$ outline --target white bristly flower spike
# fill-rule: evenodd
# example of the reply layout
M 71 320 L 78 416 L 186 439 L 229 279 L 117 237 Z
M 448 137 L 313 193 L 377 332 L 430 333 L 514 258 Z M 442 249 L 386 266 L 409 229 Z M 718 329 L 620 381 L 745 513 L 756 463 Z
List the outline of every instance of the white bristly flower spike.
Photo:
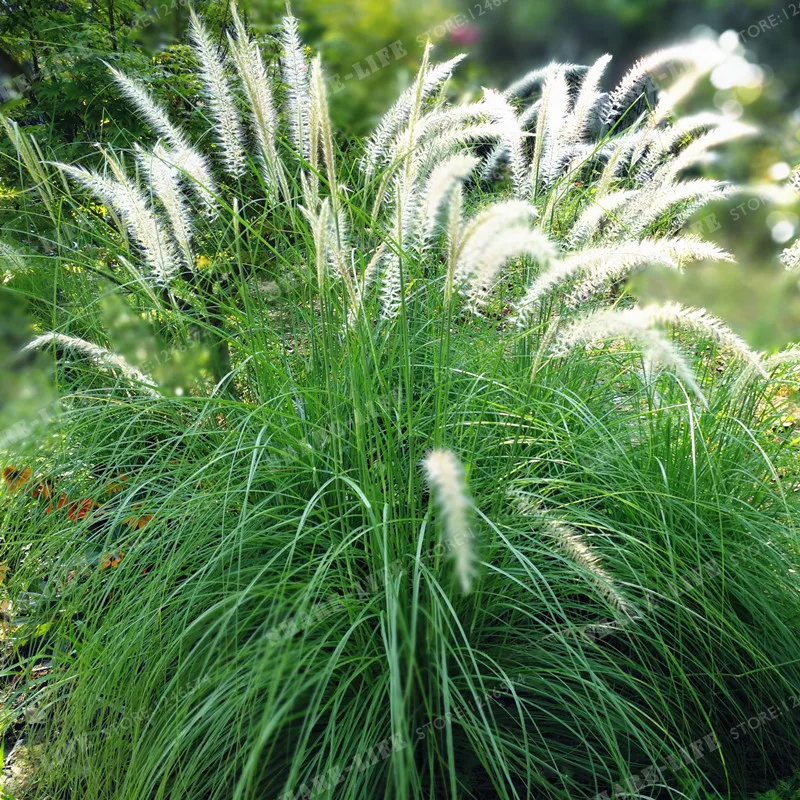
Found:
M 522 97 L 528 94 L 533 90 L 541 86 L 550 73 L 555 64 L 551 64 L 545 67 L 535 69 L 513 83 L 504 91 L 504 95 L 508 98 Z M 585 72 L 587 68 L 585 65 L 574 64 L 570 63 L 557 65 L 569 76 Z
M 571 144 L 581 141 L 584 137 L 590 122 L 592 112 L 596 106 L 600 95 L 600 83 L 612 56 L 607 54 L 600 57 L 588 70 L 583 80 L 574 105 L 565 123 L 563 135 L 566 143 Z
M 247 98 L 252 121 L 252 126 L 258 142 L 266 186 L 274 194 L 277 186 L 282 184 L 283 177 L 282 166 L 276 146 L 275 139 L 278 127 L 278 120 L 268 75 L 259 47 L 248 35 L 234 2 L 231 7 L 232 16 L 236 37 L 228 36 L 229 45 L 239 78 Z
M 773 370 L 783 366 L 788 366 L 795 367 L 800 364 L 800 347 L 794 347 L 779 352 L 765 359 L 764 364 L 765 368 L 769 370 Z
M 800 239 L 797 239 L 793 244 L 783 250 L 780 257 L 781 262 L 786 270 L 796 270 L 800 265 Z M 796 166 L 792 172 L 790 177 L 789 184 L 796 192 L 800 192 L 800 166 Z
M 790 179 L 790 184 L 796 192 L 800 192 L 800 166 L 796 166 L 792 171 Z
M 169 151 L 167 160 L 182 173 L 182 177 L 189 188 L 204 205 L 206 214 L 211 219 L 215 218 L 219 211 L 217 199 L 218 189 L 205 158 L 193 148 L 187 147 L 177 150 Z
M 524 153 L 524 139 L 526 134 L 521 125 L 514 109 L 503 94 L 495 90 L 485 88 L 483 103 L 492 121 L 497 125 L 503 152 L 508 154 L 508 161 L 515 195 L 520 196 L 524 193 L 527 169 Z
M 419 73 L 415 82 L 404 91 L 396 102 L 384 115 L 374 132 L 365 144 L 365 151 L 362 162 L 367 175 L 371 176 L 380 163 L 389 162 L 399 155 L 396 147 L 389 147 L 393 139 L 398 140 L 400 144 L 408 144 L 408 136 L 402 135 L 406 126 L 424 101 L 448 79 L 457 65 L 465 56 L 459 55 L 448 61 L 434 66 L 429 66 L 429 60 L 431 47 L 429 42 L 424 51 Z
M 632 614 L 632 608 L 617 587 L 613 578 L 604 567 L 600 558 L 591 548 L 583 537 L 571 526 L 545 512 L 539 512 L 538 516 L 542 524 L 544 533 L 555 540 L 559 547 L 570 559 L 574 563 L 591 575 L 598 592 L 602 595 L 611 606 L 624 613 Z
M 652 324 L 668 325 L 691 331 L 701 337 L 708 339 L 737 357 L 752 371 L 763 377 L 767 376 L 763 355 L 751 349 L 742 338 L 735 333 L 726 325 L 703 308 L 685 307 L 678 303 L 669 303 L 662 305 L 653 304 L 642 309 Z
M 690 391 L 696 395 L 703 405 L 707 404 L 693 371 L 686 360 L 654 325 L 658 307 L 641 308 L 634 307 L 627 309 L 604 309 L 584 315 L 558 334 L 552 351 L 555 356 L 566 356 L 573 347 L 583 344 L 590 344 L 604 339 L 617 338 L 627 339 L 635 342 L 641 347 L 646 373 L 651 374 L 659 368 L 671 369 Z
M 566 146 L 566 142 L 563 132 L 567 123 L 570 99 L 566 71 L 561 65 L 553 65 L 544 83 L 537 121 L 534 152 L 526 185 L 526 192 L 535 191 L 540 184 L 549 185 L 556 178 L 561 165 Z
M 169 155 L 164 146 L 158 143 L 150 154 L 137 147 L 137 156 L 152 192 L 157 197 L 164 209 L 171 224 L 173 235 L 182 253 L 187 267 L 192 270 L 195 265 L 191 245 L 193 234 L 193 226 L 190 213 L 180 186 L 180 174 L 176 168 L 169 163 Z
M 116 82 L 141 116 L 148 122 L 155 132 L 164 137 L 171 147 L 179 149 L 189 146 L 183 133 L 170 120 L 165 110 L 153 99 L 149 93 L 136 82 L 118 70 L 106 64 Z
M 800 265 L 800 240 L 794 242 L 791 246 L 784 249 L 781 254 L 780 258 L 781 262 L 786 270 L 796 270 Z
M 638 99 L 648 77 L 670 64 L 690 64 L 706 70 L 721 57 L 720 50 L 710 41 L 682 44 L 659 50 L 637 61 L 623 77 L 619 84 L 611 93 L 609 97 L 606 120 L 609 125 L 617 120 Z
M 310 88 L 311 108 L 310 119 L 312 148 L 318 148 L 321 153 L 325 170 L 339 245 L 343 246 L 346 236 L 344 225 L 344 216 L 339 201 L 339 186 L 336 176 L 335 154 L 332 125 L 330 120 L 327 96 L 321 58 L 317 55 L 311 63 Z M 316 152 L 311 152 L 310 157 L 311 163 L 316 166 Z
M 299 34 L 297 19 L 289 13 L 283 20 L 280 41 L 282 49 L 281 63 L 283 80 L 287 87 L 286 104 L 286 115 L 288 120 L 290 136 L 299 154 L 305 159 L 309 158 L 311 147 L 309 124 L 310 104 L 310 78 L 309 68 Z
M 19 274 L 27 271 L 24 256 L 13 247 L 1 241 L 0 242 L 0 268 L 7 266 L 11 268 L 10 270 L 2 270 L 6 273 L 15 274 Z
M 663 127 L 657 127 L 644 133 L 632 155 L 631 163 L 636 165 L 635 182 L 639 185 L 646 184 L 652 177 L 655 169 L 683 140 L 693 138 L 697 135 L 718 127 L 727 121 L 722 115 L 710 112 L 702 112 L 697 114 L 677 119 L 674 124 Z
M 360 281 L 356 284 L 356 304 L 349 310 L 348 317 L 348 325 L 351 325 L 355 322 L 357 314 L 364 310 L 364 301 L 365 293 L 374 280 L 381 262 L 384 256 L 387 245 L 385 242 L 380 244 L 372 255 L 365 269 Z M 353 275 L 356 272 L 354 268 Z
M 651 187 L 641 189 L 626 205 L 619 210 L 612 232 L 624 227 L 628 238 L 635 238 L 673 207 L 679 205 L 683 208 L 688 204 L 698 204 L 703 205 L 714 200 L 725 198 L 732 192 L 732 188 L 719 181 L 704 179 L 694 179 L 666 185 L 656 184 Z M 673 213 L 672 220 L 678 215 Z
M 478 158 L 467 154 L 456 154 L 439 164 L 431 173 L 424 196 L 425 200 L 422 211 L 422 229 L 421 238 L 424 242 L 433 232 L 437 217 L 443 203 L 453 189 L 461 182 L 467 179 L 479 162 Z
M 636 196 L 636 190 L 620 190 L 592 200 L 591 204 L 586 207 L 571 227 L 568 243 L 569 248 L 577 248 L 586 243 L 591 242 L 604 222 L 615 217 L 617 210 Z
M 651 263 L 655 263 L 682 271 L 685 265 L 694 261 L 733 262 L 733 257 L 714 244 L 690 235 L 644 240 L 634 245 L 621 242 L 609 251 L 620 250 L 620 259 L 613 253 L 601 261 L 596 261 L 583 271 L 583 276 L 567 299 L 567 304 L 574 308 L 585 302 L 609 285 L 613 281 L 623 280 L 635 270 Z M 631 259 L 624 257 L 629 248 L 634 248 Z M 573 258 L 579 260 L 582 254 L 578 251 Z M 587 250 L 582 252 L 588 254 L 593 251 Z M 648 256 L 648 248 L 652 254 Z
M 177 269 L 177 258 L 169 237 L 163 229 L 160 221 L 149 205 L 146 198 L 140 189 L 117 168 L 116 179 L 107 177 L 96 172 L 61 163 L 55 163 L 59 169 L 92 192 L 103 202 L 108 204 L 120 217 L 130 234 L 141 247 L 146 261 L 151 270 L 150 277 L 156 286 L 167 286 L 175 276 Z M 109 165 L 114 169 L 115 164 L 109 160 Z
M 136 82 L 109 65 L 109 69 L 123 92 L 139 113 L 150 125 L 156 133 L 160 134 L 169 145 L 169 162 L 186 175 L 191 189 L 205 206 L 209 216 L 214 216 L 217 211 L 215 196 L 218 192 L 215 183 L 204 157 L 191 146 L 183 133 L 170 120 L 163 108 L 153 100 L 149 93 Z
M 354 310 L 360 302 L 360 298 L 353 273 L 342 249 L 339 244 L 338 232 L 330 198 L 324 198 L 316 212 L 301 206 L 300 210 L 309 221 L 315 248 L 315 267 L 318 287 L 321 293 L 326 281 L 326 275 L 329 268 L 343 280 L 347 292 L 350 310 Z
M 500 236 L 467 268 L 472 275 L 466 292 L 470 309 L 477 312 L 484 303 L 505 264 L 513 258 L 525 256 L 540 266 L 549 264 L 555 255 L 555 247 L 541 231 L 522 226 L 511 226 L 500 231 Z M 461 275 L 467 270 L 457 268 Z
M 524 296 L 518 305 L 517 323 L 521 326 L 525 326 L 541 299 L 556 286 L 584 272 L 599 268 L 607 275 L 621 275 L 633 269 L 636 265 L 655 264 L 677 268 L 678 264 L 667 242 L 663 240 L 645 240 L 641 242 L 624 243 L 576 251 L 553 263 L 549 268 L 541 272 L 528 287 Z
M 695 139 L 680 152 L 676 157 L 660 167 L 656 172 L 654 177 L 655 181 L 666 183 L 671 182 L 682 171 L 709 160 L 711 149 L 731 141 L 748 136 L 754 136 L 759 132 L 757 127 L 737 122 L 730 122 L 712 129 Z
M 153 380 L 131 365 L 121 356 L 96 345 L 83 339 L 55 332 L 48 332 L 36 337 L 23 347 L 22 352 L 28 352 L 40 349 L 49 344 L 53 343 L 64 350 L 72 352 L 84 357 L 99 365 L 119 372 L 128 379 L 141 385 L 148 395 L 157 396 Z
M 463 186 L 457 183 L 450 196 L 447 208 L 446 233 L 447 245 L 447 253 L 444 295 L 445 304 L 449 309 L 453 293 L 462 227 L 463 193 Z
M 463 467 L 455 454 L 446 449 L 441 448 L 432 451 L 423 459 L 422 466 L 428 483 L 431 489 L 444 526 L 446 546 L 455 564 L 455 571 L 464 594 L 470 594 L 476 573 L 476 558 L 473 535 L 470 525 L 470 517 L 472 502 L 465 483 Z
M 537 213 L 532 204 L 521 200 L 508 200 L 492 203 L 482 209 L 474 216 L 463 223 L 457 237 L 450 235 L 454 245 L 452 250 L 453 276 L 455 283 L 461 283 L 466 280 L 480 261 L 506 229 L 526 223 L 536 217 Z M 451 230 L 455 221 L 451 220 Z
M 245 168 L 245 159 L 243 145 L 243 134 L 226 75 L 224 65 L 207 31 L 196 15 L 193 9 L 190 9 L 191 33 L 201 72 L 209 105 L 216 124 L 216 133 L 221 147 L 223 164 L 227 172 L 234 177 L 241 176 Z

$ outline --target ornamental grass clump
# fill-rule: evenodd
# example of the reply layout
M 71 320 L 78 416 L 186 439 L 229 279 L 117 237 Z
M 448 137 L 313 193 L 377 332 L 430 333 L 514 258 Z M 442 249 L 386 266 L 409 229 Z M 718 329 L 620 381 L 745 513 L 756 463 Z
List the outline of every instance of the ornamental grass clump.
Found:
M 43 245 L 25 267 L 58 278 L 57 302 L 34 307 L 36 331 L 24 356 L 54 370 L 60 410 L 4 448 L 9 468 L 2 503 L 2 553 L 15 678 L 2 724 L 34 745 L 35 798 L 250 798 L 367 797 L 590 798 L 607 791 L 641 796 L 740 796 L 800 757 L 800 719 L 789 709 L 800 678 L 797 488 L 778 467 L 787 448 L 778 401 L 796 381 L 797 352 L 758 354 L 715 316 L 674 304 L 639 307 L 624 286 L 627 275 L 655 264 L 690 271 L 694 262 L 733 257 L 682 230 L 691 212 L 730 189 L 697 169 L 724 141 L 753 131 L 710 115 L 680 117 L 675 108 L 723 55 L 709 45 L 677 46 L 641 61 L 609 92 L 602 87 L 608 55 L 590 67 L 552 64 L 511 86 L 454 105 L 446 84 L 460 57 L 437 65 L 427 47 L 418 74 L 364 144 L 344 144 L 330 125 L 322 61 L 308 58 L 295 18 L 283 20 L 278 63 L 268 63 L 235 10 L 228 45 L 194 16 L 192 41 L 204 90 L 207 135 L 195 141 L 130 77 L 114 72 L 121 91 L 154 131 L 130 152 L 105 150 L 80 167 L 43 154 L 22 211 Z M 788 709 L 744 739 L 728 731 L 770 707 Z M 669 63 L 679 77 L 659 94 L 650 74 Z M 705 736 L 718 745 L 699 759 L 675 757 Z M 671 765 L 652 786 L 640 777 L 664 762 Z M 15 248 L 5 260 L 14 286 Z

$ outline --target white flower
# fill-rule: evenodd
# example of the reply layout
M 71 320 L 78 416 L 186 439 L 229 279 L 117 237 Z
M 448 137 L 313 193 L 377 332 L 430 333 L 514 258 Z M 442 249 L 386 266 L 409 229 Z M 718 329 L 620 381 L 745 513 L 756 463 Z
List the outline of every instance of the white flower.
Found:
M 69 336 L 55 332 L 48 332 L 34 338 L 23 348 L 22 352 L 37 350 L 49 344 L 53 343 L 65 350 L 73 352 L 85 357 L 97 364 L 119 372 L 128 379 L 136 383 L 141 384 L 143 389 L 152 396 L 157 396 L 152 379 L 141 372 L 131 365 L 120 356 L 83 339 Z
M 421 237 L 424 241 L 433 231 L 438 213 L 443 202 L 454 188 L 468 177 L 477 165 L 479 160 L 475 157 L 465 154 L 456 154 L 445 160 L 432 171 L 425 191 L 421 217 Z
M 169 154 L 161 144 L 157 144 L 151 154 L 137 148 L 137 154 L 152 191 L 161 203 L 170 222 L 175 239 L 181 250 L 187 267 L 193 269 L 195 265 L 191 245 L 193 234 L 193 227 L 188 207 L 180 186 L 180 174 L 176 168 L 169 163 Z
M 473 534 L 470 525 L 471 500 L 465 483 L 463 467 L 457 458 L 451 451 L 444 449 L 437 449 L 430 452 L 422 461 L 422 466 L 443 521 L 447 548 L 455 563 L 455 570 L 464 594 L 470 594 L 476 573 L 476 559 Z
M 216 124 L 216 131 L 221 147 L 224 167 L 232 176 L 237 177 L 244 173 L 245 166 L 242 130 L 230 90 L 223 63 L 217 54 L 217 50 L 204 27 L 192 9 L 190 9 L 191 33 L 201 72 L 210 108 Z
M 390 141 L 397 138 L 397 134 L 403 130 L 418 112 L 425 99 L 448 79 L 456 65 L 463 59 L 465 55 L 459 55 L 441 64 L 429 67 L 430 45 L 425 51 L 416 82 L 406 89 L 395 103 L 383 117 L 378 126 L 366 143 L 363 165 L 368 175 L 372 175 L 379 163 L 392 162 L 398 154 L 396 147 L 389 148 Z
M 291 138 L 298 152 L 305 159 L 309 158 L 311 147 L 309 125 L 310 95 L 309 69 L 303 50 L 303 45 L 299 35 L 297 19 L 290 14 L 283 18 L 280 40 L 282 48 L 282 68 L 283 80 L 287 87 L 286 110 Z
M 176 256 L 169 238 L 162 226 L 161 222 L 149 205 L 146 198 L 139 188 L 117 168 L 115 178 L 110 178 L 93 171 L 65 164 L 57 163 L 57 167 L 90 190 L 101 200 L 109 205 L 120 217 L 131 235 L 141 247 L 146 261 L 150 268 L 153 282 L 159 286 L 167 286 L 176 274 Z M 110 165 L 114 170 L 114 164 L 110 161 Z
M 661 368 L 671 369 L 705 406 L 706 402 L 693 371 L 685 359 L 667 339 L 655 328 L 652 310 L 635 307 L 623 310 L 606 309 L 584 315 L 558 334 L 553 350 L 554 355 L 564 356 L 575 346 L 610 338 L 622 338 L 635 341 L 641 348 L 647 375 Z
M 254 129 L 259 146 L 261 160 L 263 164 L 265 183 L 272 192 L 283 179 L 283 172 L 275 142 L 278 125 L 278 120 L 268 76 L 258 45 L 250 39 L 234 3 L 231 7 L 236 39 L 228 35 L 229 45 L 239 78 L 246 95 Z

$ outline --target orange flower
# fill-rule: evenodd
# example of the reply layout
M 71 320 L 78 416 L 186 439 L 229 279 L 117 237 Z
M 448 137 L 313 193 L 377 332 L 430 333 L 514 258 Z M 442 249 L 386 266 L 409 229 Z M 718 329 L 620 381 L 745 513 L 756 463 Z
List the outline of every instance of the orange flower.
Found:
M 105 488 L 108 493 L 115 494 L 121 492 L 125 488 L 125 484 L 128 480 L 125 475 L 119 475 L 116 481 L 109 482 Z
M 123 552 L 118 552 L 116 556 L 112 554 L 108 555 L 103 563 L 100 567 L 101 570 L 111 567 L 112 568 L 117 567 L 122 559 L 123 555 Z
M 74 521 L 76 521 L 84 518 L 96 505 L 92 499 L 88 498 L 69 504 L 68 518 Z
M 141 529 L 153 519 L 153 515 L 144 515 L 140 517 L 131 517 L 124 520 L 123 524 L 127 525 L 135 530 Z
M 32 474 L 31 468 L 26 468 L 21 470 L 13 466 L 9 466 L 3 469 L 2 475 L 4 480 L 12 491 L 17 491 L 29 480 Z
M 41 497 L 48 500 L 51 498 L 53 489 L 52 484 L 46 480 L 34 487 L 33 494 L 34 499 L 38 499 Z

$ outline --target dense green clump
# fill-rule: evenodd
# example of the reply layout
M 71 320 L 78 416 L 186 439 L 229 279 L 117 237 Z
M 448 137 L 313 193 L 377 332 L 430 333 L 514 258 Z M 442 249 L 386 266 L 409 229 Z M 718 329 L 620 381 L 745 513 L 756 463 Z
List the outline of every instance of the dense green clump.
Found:
M 644 266 L 730 257 L 680 229 L 689 207 L 726 193 L 723 183 L 680 177 L 716 144 L 749 131 L 707 118 L 686 123 L 665 100 L 639 115 L 647 75 L 657 64 L 682 63 L 697 80 L 712 66 L 704 49 L 675 47 L 636 64 L 612 93 L 599 88 L 607 58 L 588 68 L 554 65 L 473 104 L 449 105 L 441 88 L 457 61 L 433 66 L 427 52 L 419 75 L 358 153 L 340 153 L 330 124 L 321 62 L 308 62 L 292 17 L 283 26 L 280 87 L 236 14 L 224 62 L 200 19 L 193 22 L 214 147 L 194 142 L 129 76 L 114 76 L 161 141 L 132 155 L 107 151 L 93 168 L 50 164 L 21 149 L 20 158 L 43 172 L 37 211 L 57 231 L 58 255 L 13 253 L 57 275 L 56 300 L 38 312 L 26 356 L 40 366 L 55 353 L 60 402 L 23 436 L 9 437 L 2 542 L 10 602 L 8 631 L 17 673 L 5 720 L 41 746 L 31 796 L 56 798 L 475 797 L 741 796 L 795 767 L 800 747 L 797 542 L 798 494 L 786 469 L 791 437 L 782 426 L 796 351 L 765 357 L 704 311 L 673 305 L 638 308 L 622 290 L 627 274 Z

